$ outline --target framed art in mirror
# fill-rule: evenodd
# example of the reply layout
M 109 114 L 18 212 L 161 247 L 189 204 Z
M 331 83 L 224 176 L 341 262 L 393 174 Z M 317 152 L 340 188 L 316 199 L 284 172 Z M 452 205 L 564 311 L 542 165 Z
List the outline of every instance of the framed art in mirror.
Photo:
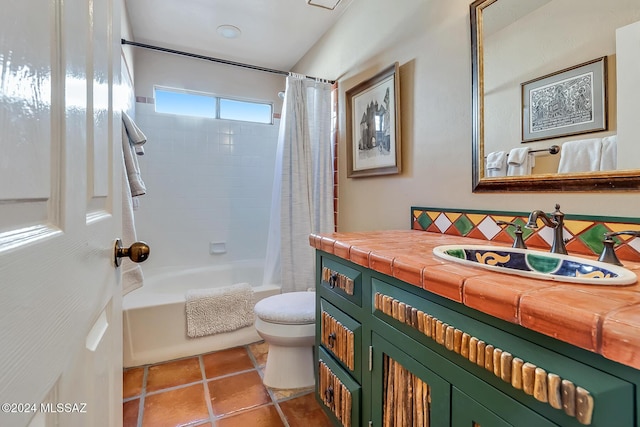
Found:
M 353 178 L 379 175 L 396 174 L 401 171 L 400 116 L 399 89 L 399 66 L 397 62 L 369 79 L 346 91 L 346 108 L 348 177 Z
M 607 57 L 601 58 L 522 83 L 522 142 L 527 142 L 572 135 L 607 130 L 606 71 Z

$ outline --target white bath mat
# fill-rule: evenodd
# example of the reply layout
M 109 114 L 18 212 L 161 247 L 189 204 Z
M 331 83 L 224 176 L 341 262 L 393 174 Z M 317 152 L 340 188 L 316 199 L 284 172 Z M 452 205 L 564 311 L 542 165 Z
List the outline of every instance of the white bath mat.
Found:
M 254 305 L 253 291 L 251 286 L 247 283 L 241 283 L 220 288 L 198 289 L 187 290 L 186 296 L 187 336 L 194 338 L 219 333 L 232 331 L 253 324 L 255 318 L 253 309 Z

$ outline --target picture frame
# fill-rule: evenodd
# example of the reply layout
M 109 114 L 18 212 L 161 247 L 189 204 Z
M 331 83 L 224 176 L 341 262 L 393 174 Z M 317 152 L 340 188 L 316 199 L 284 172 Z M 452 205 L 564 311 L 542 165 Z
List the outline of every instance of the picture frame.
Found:
M 346 91 L 346 125 L 347 155 L 348 170 L 347 177 L 352 178 L 401 173 L 400 105 L 399 64 L 396 62 L 374 76 Z
M 566 136 L 607 130 L 607 57 L 602 57 L 597 59 L 537 78 L 521 84 L 522 108 L 522 143 Z

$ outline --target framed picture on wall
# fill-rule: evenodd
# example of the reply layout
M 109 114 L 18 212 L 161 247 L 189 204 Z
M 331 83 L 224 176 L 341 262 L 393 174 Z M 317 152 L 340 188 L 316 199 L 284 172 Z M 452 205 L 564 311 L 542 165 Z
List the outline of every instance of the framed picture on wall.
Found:
M 522 98 L 522 142 L 527 142 L 558 137 L 607 130 L 607 98 L 606 94 L 607 58 L 603 57 L 595 60 L 572 67 L 521 84 Z
M 400 115 L 399 100 L 399 66 L 397 62 L 369 79 L 346 91 L 346 108 L 348 177 L 354 178 L 378 175 L 396 174 L 401 171 Z

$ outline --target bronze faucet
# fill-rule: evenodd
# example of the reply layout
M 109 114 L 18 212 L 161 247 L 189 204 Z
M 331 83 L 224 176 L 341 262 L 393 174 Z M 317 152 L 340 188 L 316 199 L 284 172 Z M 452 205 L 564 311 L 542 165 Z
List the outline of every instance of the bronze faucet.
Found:
M 567 254 L 563 233 L 564 227 L 563 228 L 564 214 L 559 210 L 561 205 L 557 204 L 551 218 L 544 212 L 540 210 L 534 210 L 530 215 L 527 223 L 524 227 L 531 229 L 538 229 L 537 219 L 540 219 L 545 225 L 554 229 L 554 237 L 552 246 L 550 252 L 561 254 Z
M 599 261 L 621 266 L 623 265 L 618 258 L 616 254 L 614 249 L 615 241 L 612 237 L 619 235 L 630 235 L 640 237 L 640 231 L 620 231 L 616 232 L 609 232 L 604 234 L 604 238 L 603 242 L 604 246 L 603 250 L 598 260 Z

